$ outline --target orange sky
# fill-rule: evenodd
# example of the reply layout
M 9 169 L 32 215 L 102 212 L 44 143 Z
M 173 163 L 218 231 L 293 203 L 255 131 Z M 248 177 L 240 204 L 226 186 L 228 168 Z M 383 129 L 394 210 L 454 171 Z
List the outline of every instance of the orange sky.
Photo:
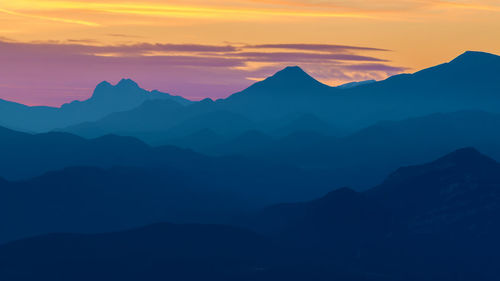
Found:
M 500 54 L 500 0 L 452 0 L 448 1 L 432 0 L 226 0 L 186 0 L 182 1 L 148 0 L 144 1 L 132 0 L 71 1 L 67 0 L 0 0 L 0 41 L 33 46 L 37 44 L 71 44 L 101 46 L 118 46 L 144 44 L 190 44 L 220 46 L 241 46 L 269 44 L 319 44 L 342 45 L 383 49 L 390 51 L 370 51 L 369 55 L 384 61 L 386 65 L 410 72 L 449 60 L 466 50 L 478 50 Z M 289 58 L 274 62 L 268 59 L 250 61 L 243 65 L 229 66 L 241 70 L 250 70 L 244 78 L 248 81 L 263 78 L 252 70 L 267 67 L 273 70 L 290 63 L 303 64 L 308 71 L 318 75 L 321 81 L 334 85 L 363 78 L 379 78 L 393 74 L 393 70 L 366 76 L 352 74 L 343 69 L 346 75 L 327 76 L 335 64 L 322 64 L 320 59 L 308 63 L 303 60 L 294 61 Z M 1 85 L 10 85 L 10 89 L 17 87 L 11 80 L 0 82 L 0 98 L 17 99 Z M 150 50 L 140 56 L 179 55 L 178 51 Z M 99 56 L 126 56 L 131 54 L 99 52 Z M 344 50 L 340 53 L 368 55 L 365 51 L 360 53 L 354 50 Z M 70 98 L 55 99 L 46 103 L 55 104 Z M 44 99 L 32 99 L 31 103 L 41 103 Z M 280 53 L 294 51 L 285 48 Z M 259 48 L 265 53 L 271 49 Z M 308 49 L 303 52 L 318 52 Z M 168 85 L 157 85 L 168 89 Z M 269 74 L 262 71 L 261 76 Z M 199 55 L 198 51 L 190 54 Z M 114 77 L 105 79 L 119 79 Z

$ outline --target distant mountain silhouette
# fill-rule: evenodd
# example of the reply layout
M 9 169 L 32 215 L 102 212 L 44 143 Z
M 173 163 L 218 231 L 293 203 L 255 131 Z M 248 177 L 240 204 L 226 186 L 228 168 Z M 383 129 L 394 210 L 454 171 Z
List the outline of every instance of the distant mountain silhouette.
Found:
M 304 168 L 318 168 L 330 170 L 335 177 L 335 181 L 338 186 L 351 186 L 356 189 L 370 187 L 382 181 L 386 175 L 400 166 L 416 164 L 439 156 L 451 150 L 469 146 L 474 146 L 496 159 L 500 159 L 500 150 L 497 145 L 500 141 L 500 134 L 496 128 L 500 127 L 500 115 L 476 111 L 464 111 L 460 112 L 437 114 L 397 121 L 389 121 L 381 122 L 344 137 L 335 137 L 316 132 L 300 131 L 281 138 L 267 138 L 267 142 L 261 141 L 248 145 L 242 145 L 237 142 L 226 142 L 222 145 L 200 149 L 203 153 L 217 155 L 239 155 L 268 162 L 277 161 L 295 164 Z M 363 177 L 359 177 L 359 171 L 363 171 Z
M 326 91 L 331 90 L 331 87 L 321 83 L 312 77 L 299 67 L 297 66 L 290 66 L 292 67 L 287 67 L 268 78 L 262 81 L 258 82 L 241 92 L 233 95 L 227 99 L 232 101 L 239 98 L 243 98 L 244 96 L 257 95 L 264 95 L 288 97 L 296 95 L 314 94 L 318 94 L 318 91 Z M 311 91 L 310 94 L 306 92 Z
M 462 110 L 482 110 L 498 112 L 500 97 L 496 94 L 500 89 L 500 84 L 496 82 L 494 77 L 500 68 L 500 57 L 492 54 L 473 52 L 466 52 L 451 62 L 410 74 L 397 75 L 383 81 L 376 82 L 345 89 L 331 87 L 310 81 L 307 75 L 298 75 L 303 71 L 284 69 L 284 73 L 291 72 L 295 75 L 284 75 L 280 72 L 274 76 L 256 84 L 245 90 L 219 102 L 224 108 L 233 110 L 259 120 L 272 118 L 295 112 L 310 112 L 337 127 L 349 129 L 354 129 L 373 124 L 378 121 L 400 119 L 425 115 L 438 112 L 446 112 Z M 287 83 L 282 82 L 282 77 L 290 77 Z
M 318 100 L 328 101 L 330 95 L 334 94 L 340 90 L 321 83 L 313 78 L 298 66 L 285 68 L 274 75 L 262 81 L 256 83 L 241 92 L 236 93 L 225 99 L 217 101 L 217 105 L 227 110 L 231 110 L 247 116 L 252 119 L 260 121 L 282 118 L 286 115 L 302 112 L 308 112 L 315 113 L 314 109 Z
M 181 121 L 192 116 L 189 112 L 184 110 L 181 104 L 168 100 L 163 100 L 161 101 L 146 101 L 140 106 L 129 111 L 113 113 L 103 118 L 96 123 L 92 122 L 88 122 L 69 127 L 64 130 L 65 131 L 87 137 L 96 137 L 112 133 L 115 134 L 134 132 L 134 134 L 129 134 L 137 137 L 149 132 L 160 131 L 166 130 Z
M 364 86 L 352 91 L 359 91 L 359 95 L 364 96 L 368 94 L 379 95 L 386 95 L 392 98 L 398 98 L 394 89 L 399 88 L 406 91 L 404 95 L 398 95 L 402 98 L 417 98 L 417 93 L 420 98 L 424 98 L 430 102 L 438 102 L 446 100 L 450 103 L 449 107 L 466 106 L 465 102 L 470 102 L 475 109 L 486 109 L 495 110 L 484 103 L 488 100 L 497 102 L 498 97 L 497 93 L 500 88 L 500 84 L 495 82 L 496 73 L 500 70 L 500 56 L 487 53 L 467 51 L 450 62 L 419 71 L 413 74 L 407 74 L 397 75 L 380 82 Z M 448 99 L 452 96 L 455 100 Z
M 151 147 L 134 138 L 110 135 L 90 140 L 66 133 L 50 133 L 33 135 L 0 128 L 2 143 L 0 147 L 0 177 L 11 181 L 0 181 L 0 208 L 5 216 L 0 215 L 0 224 L 5 227 L 0 233 L 0 241 L 55 231 L 106 231 L 166 220 L 175 221 L 219 221 L 234 214 L 285 200 L 299 200 L 305 198 L 313 198 L 332 188 L 332 175 L 326 171 L 301 169 L 285 163 L 268 163 L 237 157 L 211 157 L 171 146 Z M 303 189 L 307 185 L 312 185 L 311 189 Z M 27 222 L 20 225 L 18 221 Z
M 344 89 L 348 89 L 363 85 L 365 85 L 377 82 L 376 80 L 364 80 L 366 81 L 352 82 L 348 83 L 337 86 L 337 88 Z
M 182 130 L 188 119 L 202 119 L 211 112 L 224 112 L 234 114 L 240 119 L 246 119 L 255 125 L 250 130 L 257 130 L 269 135 L 281 135 L 274 129 L 295 125 L 285 130 L 290 133 L 303 130 L 299 124 L 292 124 L 297 115 L 313 116 L 328 126 L 324 134 L 342 135 L 356 131 L 384 120 L 400 120 L 432 114 L 471 110 L 494 112 L 498 113 L 500 106 L 500 84 L 496 82 L 495 75 L 500 68 L 500 59 L 497 55 L 475 52 L 467 52 L 450 62 L 411 74 L 396 75 L 383 81 L 368 83 L 354 87 L 330 87 L 319 82 L 298 67 L 287 67 L 274 75 L 224 99 L 215 102 L 205 100 L 180 108 L 161 107 L 144 104 L 144 108 L 112 115 L 101 120 L 63 129 L 69 132 L 94 137 L 109 133 L 113 133 L 138 137 L 151 144 L 159 144 L 172 143 L 199 131 L 207 129 L 227 127 L 233 119 L 230 114 L 212 121 L 210 125 L 199 123 L 196 128 Z M 213 131 L 219 134 L 221 143 L 230 141 L 239 130 L 230 130 L 229 135 Z M 170 131 L 175 126 L 177 133 Z M 141 116 L 137 112 L 147 112 Z
M 186 136 L 171 136 L 169 132 L 170 128 L 183 126 L 183 122 L 211 112 L 230 112 L 257 124 L 253 129 L 268 133 L 266 125 L 296 114 L 310 114 L 341 131 L 354 131 L 384 120 L 395 120 L 421 116 L 441 112 L 450 112 L 464 110 L 477 110 L 499 112 L 500 98 L 497 94 L 500 88 L 495 76 L 500 68 L 500 56 L 478 52 L 466 52 L 450 62 L 409 74 L 396 75 L 385 80 L 352 87 L 330 87 L 319 82 L 298 67 L 288 67 L 263 81 L 258 82 L 246 89 L 227 98 L 213 102 L 205 100 L 198 102 L 193 102 L 156 91 L 148 92 L 139 88 L 135 82 L 125 79 L 113 86 L 106 82 L 99 84 L 91 98 L 86 101 L 69 103 L 59 109 L 48 107 L 30 107 L 0 100 L 0 125 L 19 130 L 39 132 L 68 127 L 67 131 L 95 137 L 110 133 L 117 133 L 138 137 L 151 143 L 169 142 Z M 160 103 L 165 100 L 188 106 L 177 108 L 173 105 L 154 106 L 150 103 Z M 213 127 L 220 127 L 232 120 L 229 116 L 222 120 L 214 120 Z M 146 101 L 151 101 L 143 108 L 136 108 Z M 195 131 L 207 129 L 200 125 Z M 85 122 L 89 123 L 73 126 Z
M 497 145 L 500 141 L 500 135 L 497 130 L 500 126 L 500 115 L 476 111 L 459 112 L 436 114 L 397 121 L 385 121 L 343 137 L 337 137 L 323 134 L 329 124 L 324 125 L 319 118 L 299 115 L 298 120 L 291 116 L 272 125 L 266 124 L 267 131 L 273 131 L 275 135 L 257 130 L 262 125 L 248 122 L 248 119 L 236 118 L 231 122 L 215 122 L 217 118 L 193 118 L 189 126 L 179 126 L 169 134 L 165 133 L 157 134 L 147 130 L 138 135 L 156 144 L 163 143 L 194 149 L 199 152 L 215 156 L 228 155 L 238 155 L 254 159 L 259 162 L 278 163 L 290 163 L 299 167 L 329 170 L 337 186 L 351 186 L 356 189 L 366 188 L 381 182 L 388 173 L 400 166 L 416 164 L 439 156 L 451 150 L 467 146 L 474 146 L 496 159 L 500 159 L 500 151 Z M 5 173 L 0 176 L 8 177 L 9 173 L 25 173 L 25 169 L 9 168 L 14 166 L 6 164 Z M 280 137 L 278 124 L 283 124 L 283 131 L 291 134 L 285 137 Z M 156 118 L 152 116 L 150 120 L 168 123 L 170 118 Z M 152 111 L 137 109 L 137 117 Z M 141 121 L 127 123 L 137 124 L 137 129 L 142 125 Z M 227 112 L 218 120 L 223 119 L 231 114 Z M 126 130 L 127 124 L 123 122 L 120 127 Z M 144 122 L 144 128 L 148 128 L 150 122 Z M 120 124 L 118 117 L 113 124 Z M 359 177 L 359 171 L 363 171 L 363 177 Z M 224 130 L 224 125 L 233 131 Z M 161 104 L 155 101 L 151 106 Z M 139 118 L 132 118 L 129 120 L 142 120 Z M 213 115 L 208 111 L 207 116 Z M 88 161 L 81 164 L 90 164 Z
M 202 130 L 209 129 L 224 137 L 225 142 L 243 132 L 245 128 L 265 131 L 286 126 L 296 119 L 296 113 L 287 111 L 286 116 L 282 116 L 282 111 L 271 115 L 277 120 L 268 120 L 264 123 L 255 123 L 253 118 L 244 113 L 237 113 L 239 105 L 246 108 L 246 104 L 254 106 L 253 102 L 247 104 L 246 98 L 267 100 L 276 98 L 285 100 L 303 97 L 302 92 L 312 90 L 310 94 L 317 94 L 319 89 L 322 93 L 332 88 L 317 81 L 298 67 L 288 67 L 272 76 L 261 82 L 256 83 L 247 89 L 230 97 L 226 100 L 220 100 L 215 103 L 210 100 L 204 100 L 183 108 L 172 108 L 153 106 L 157 101 L 151 102 L 131 111 L 116 113 L 96 122 L 87 123 L 67 128 L 63 130 L 88 137 L 96 137 L 107 133 L 111 133 L 134 136 L 153 144 L 164 143 L 169 143 L 173 140 L 180 139 Z M 265 103 L 262 103 L 261 113 L 267 118 L 273 108 L 265 108 Z M 238 106 L 229 106 L 224 105 L 229 101 L 240 100 Z M 247 118 L 246 124 L 238 123 L 230 125 L 237 120 L 242 121 Z M 222 131 L 213 128 L 224 128 Z M 256 124 L 249 125 L 252 122 Z
M 156 91 L 149 92 L 141 88 L 133 81 L 129 79 L 122 79 L 118 84 L 114 86 L 107 82 L 103 82 L 98 85 L 94 91 L 93 96 L 84 101 L 75 101 L 63 105 L 59 108 L 52 107 L 38 106 L 30 107 L 15 103 L 0 100 L 0 116 L 1 124 L 10 128 L 20 130 L 31 132 L 44 132 L 88 121 L 94 121 L 104 117 L 111 113 L 130 110 L 140 105 L 147 100 L 171 100 L 180 104 L 186 105 L 192 102 L 179 96 L 174 96 Z

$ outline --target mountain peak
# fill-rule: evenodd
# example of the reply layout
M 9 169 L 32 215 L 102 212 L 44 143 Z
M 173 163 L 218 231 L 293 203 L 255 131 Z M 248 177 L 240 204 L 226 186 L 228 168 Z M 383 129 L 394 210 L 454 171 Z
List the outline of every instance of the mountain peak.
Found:
M 386 182 L 399 182 L 434 172 L 449 170 L 450 171 L 462 171 L 459 173 L 464 174 L 464 171 L 476 171 L 498 166 L 498 163 L 494 160 L 482 154 L 474 148 L 470 147 L 465 147 L 452 152 L 432 162 L 420 165 L 404 167 L 400 168 L 397 170 L 387 178 Z
M 139 88 L 138 84 L 134 81 L 130 79 L 126 78 L 123 79 L 122 78 L 116 86 L 119 87 L 128 87 Z
M 488 62 L 493 59 L 497 59 L 500 57 L 498 56 L 490 53 L 477 51 L 467 51 L 457 57 L 453 60 L 452 59 L 451 63 L 473 63 L 484 62 Z
M 274 74 L 272 77 L 277 78 L 295 79 L 296 78 L 304 78 L 313 79 L 310 75 L 306 73 L 303 69 L 298 66 L 288 66 Z
M 107 81 L 103 81 L 99 83 L 96 87 L 96 89 L 101 88 L 105 88 L 114 87 Z
M 472 147 L 465 147 L 467 148 L 462 148 L 448 154 L 440 158 L 433 163 L 435 164 L 460 165 L 467 165 L 483 163 L 488 162 L 495 163 L 494 160 L 480 153 L 479 151 Z
M 289 66 L 279 71 L 272 76 L 258 83 L 254 84 L 272 91 L 283 91 L 288 93 L 295 92 L 304 92 L 305 90 L 309 91 L 313 88 L 317 88 L 319 87 L 326 88 L 330 87 L 321 83 L 312 77 L 301 68 L 297 66 Z
M 113 85 L 106 81 L 99 83 L 95 89 L 92 96 L 88 101 L 94 102 L 97 100 L 103 101 L 101 100 L 116 101 L 119 97 L 122 101 L 125 96 L 132 96 L 139 97 L 143 94 L 144 90 L 139 87 L 137 83 L 130 79 L 121 79 L 117 85 Z

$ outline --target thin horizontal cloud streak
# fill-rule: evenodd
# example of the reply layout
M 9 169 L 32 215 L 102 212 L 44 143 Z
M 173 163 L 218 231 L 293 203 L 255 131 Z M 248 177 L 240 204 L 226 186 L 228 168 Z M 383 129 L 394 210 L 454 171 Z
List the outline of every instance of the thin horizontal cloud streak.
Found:
M 56 47 L 62 52 L 81 53 L 110 53 L 133 54 L 141 55 L 148 52 L 158 51 L 193 52 L 204 52 L 208 53 L 213 52 L 236 52 L 245 49 L 273 49 L 290 50 L 315 51 L 327 52 L 332 54 L 336 54 L 339 57 L 331 59 L 352 60 L 366 60 L 383 61 L 379 59 L 355 55 L 342 57 L 341 53 L 348 51 L 388 51 L 388 50 L 376 48 L 351 46 L 322 44 L 275 44 L 253 45 L 248 45 L 240 47 L 229 45 L 214 45 L 192 44 L 162 44 L 140 43 L 124 45 L 101 46 L 92 44 L 97 42 L 91 39 L 71 39 L 66 42 L 42 42 L 22 43 L 8 42 L 12 48 L 24 48 L 33 45 L 39 50 L 50 49 Z M 263 56 L 267 53 L 253 52 L 245 52 L 250 56 Z M 279 52 L 268 52 L 274 54 L 279 54 Z M 0 44 L 5 43 L 5 39 Z
M 293 50 L 316 51 L 339 52 L 350 51 L 389 51 L 389 50 L 377 48 L 367 47 L 349 46 L 345 45 L 323 44 L 261 44 L 259 45 L 249 45 L 245 46 L 246 48 L 257 49 L 288 49 Z
M 59 53 L 84 54 L 115 53 L 141 55 L 148 52 L 158 51 L 171 52 L 233 52 L 239 49 L 236 47 L 227 45 L 225 46 L 196 44 L 157 44 L 143 43 L 124 45 L 101 46 L 81 43 L 94 43 L 87 39 L 80 40 L 72 39 L 67 42 L 35 42 L 25 43 L 0 41 L 0 48 L 5 49 L 16 50 L 21 51 L 27 49 L 34 53 L 42 53 L 46 51 L 53 51 L 56 47 Z
M 344 69 L 360 71 L 383 71 L 389 73 L 396 73 L 405 71 L 409 70 L 409 68 L 403 67 L 397 67 L 384 64 L 380 64 L 374 63 L 376 64 L 363 64 L 347 65 L 343 67 Z
M 349 54 L 334 54 L 312 53 L 288 52 L 242 52 L 240 53 L 226 54 L 230 56 L 242 57 L 248 60 L 254 61 L 265 62 L 285 62 L 289 61 L 291 62 L 295 61 L 297 62 L 315 60 L 328 60 L 351 61 L 375 61 L 382 62 L 386 61 L 386 60 L 373 57 L 357 55 Z

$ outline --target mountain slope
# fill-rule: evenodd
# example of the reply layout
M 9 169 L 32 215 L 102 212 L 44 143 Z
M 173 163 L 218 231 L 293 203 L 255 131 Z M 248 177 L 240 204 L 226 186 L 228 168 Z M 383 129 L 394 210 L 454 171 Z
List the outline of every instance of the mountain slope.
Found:
M 476 235 L 480 235 L 482 231 L 487 231 L 481 227 L 491 228 L 500 231 L 500 227 L 491 221 L 492 215 L 496 216 L 500 215 L 500 164 L 493 160 L 481 154 L 473 148 L 465 148 L 456 151 L 433 162 L 423 165 L 401 168 L 392 174 L 380 185 L 369 191 L 369 194 L 397 212 L 399 216 L 406 220 L 410 220 L 411 226 L 421 231 L 427 228 L 431 229 L 451 227 L 452 224 L 460 224 L 459 221 L 475 224 L 473 231 Z
M 306 232 L 321 234 L 322 239 L 335 241 L 335 237 L 351 226 L 366 227 L 365 231 L 357 230 L 348 230 L 352 237 L 347 236 L 343 239 L 354 239 L 356 234 L 362 234 L 369 229 L 369 236 L 376 235 L 378 229 L 384 228 L 386 232 L 394 231 L 394 227 L 407 226 L 410 231 L 422 231 L 422 227 L 429 227 L 428 232 L 439 231 L 452 226 L 463 226 L 462 234 L 466 231 L 479 231 L 480 226 L 489 227 L 489 231 L 500 232 L 500 227 L 489 220 L 500 215 L 500 163 L 480 153 L 473 148 L 462 148 L 433 161 L 425 164 L 400 168 L 394 172 L 381 184 L 363 192 L 357 192 L 347 188 L 338 189 L 319 199 L 308 202 L 276 205 L 265 209 L 251 220 L 261 231 L 284 235 L 299 236 Z M 474 229 L 460 225 L 459 221 L 476 224 Z M 313 241 L 322 245 L 324 241 Z M 391 224 L 391 221 L 398 221 L 398 224 Z M 303 241 L 302 237 L 296 241 Z M 477 232 L 476 236 L 483 233 Z
M 495 77 L 500 69 L 500 57 L 492 54 L 476 52 L 466 52 L 450 62 L 411 74 L 396 75 L 386 80 L 345 89 L 330 87 L 311 81 L 310 76 L 295 68 L 288 68 L 261 82 L 220 102 L 222 107 L 259 119 L 270 118 L 290 113 L 305 112 L 314 114 L 337 127 L 349 129 L 358 129 L 382 120 L 392 120 L 425 115 L 433 113 L 466 110 L 481 110 L 498 112 L 500 101 L 500 85 Z
M 331 259 L 350 260 L 355 264 L 363 264 L 368 272 L 378 271 L 399 280 L 496 280 L 499 271 L 496 265 L 500 260 L 500 244 L 497 238 L 500 233 L 500 164 L 472 148 L 464 148 L 453 152 L 432 162 L 420 165 L 401 168 L 389 176 L 385 182 L 365 192 L 360 193 L 347 189 L 342 189 L 332 192 L 320 199 L 308 202 L 276 205 L 268 208 L 246 220 L 246 225 L 260 233 L 266 234 L 291 245 L 299 245 L 317 250 L 328 255 Z
M 27 239 L 0 246 L 0 278 L 13 281 L 38 280 L 44 281 L 75 280 L 124 280 L 128 281 L 151 280 L 310 280 L 318 281 L 337 280 L 355 281 L 384 280 L 376 276 L 368 276 L 344 269 L 337 264 L 310 258 L 310 254 L 292 249 L 285 249 L 265 238 L 246 230 L 234 227 L 218 225 L 179 225 L 162 223 L 122 232 L 93 235 L 55 234 Z
M 171 146 L 151 147 L 134 138 L 109 135 L 100 138 L 89 140 L 65 133 L 52 133 L 33 135 L 0 128 L 2 142 L 0 164 L 1 177 L 11 181 L 0 181 L 0 223 L 2 227 L 0 239 L 13 239 L 33 234 L 39 234 L 56 231 L 103 231 L 135 226 L 165 220 L 220 220 L 232 214 L 285 200 L 298 200 L 304 198 L 313 198 L 331 189 L 331 175 L 326 171 L 301 169 L 292 165 L 256 161 L 238 157 L 211 157 Z M 20 225 L 19 221 L 27 222 Z
M 197 280 L 201 279 L 230 280 L 441 280 L 447 281 L 462 280 L 494 281 L 498 279 L 500 257 L 499 228 L 500 210 L 500 164 L 470 148 L 458 150 L 426 164 L 402 168 L 393 173 L 385 182 L 369 191 L 361 193 L 345 188 L 334 191 L 319 199 L 302 203 L 280 204 L 265 209 L 245 222 L 260 234 L 234 227 L 211 225 L 183 225 L 161 224 L 123 232 L 93 235 L 56 234 L 26 239 L 0 246 L 0 277 L 7 280 L 111 280 L 161 280 L 168 279 Z
M 221 221 L 231 213 L 243 211 L 253 204 L 242 198 L 243 191 L 230 190 L 222 184 L 212 183 L 201 184 L 206 180 L 201 176 L 190 176 L 188 171 L 174 168 L 165 169 L 122 167 L 103 169 L 88 167 L 76 167 L 48 173 L 30 180 L 19 182 L 0 182 L 0 217 L 1 225 L 0 242 L 36 235 L 54 232 L 71 232 L 88 233 L 119 230 L 164 221 L 180 222 L 199 221 Z
M 259 121 L 277 119 L 286 115 L 304 112 L 314 112 L 318 100 L 328 100 L 330 95 L 333 95 L 340 90 L 328 86 L 317 81 L 299 67 L 295 66 L 283 69 L 272 76 L 262 81 L 256 83 L 241 92 L 236 93 L 225 99 L 217 101 L 219 106 L 225 109 L 234 111 Z

